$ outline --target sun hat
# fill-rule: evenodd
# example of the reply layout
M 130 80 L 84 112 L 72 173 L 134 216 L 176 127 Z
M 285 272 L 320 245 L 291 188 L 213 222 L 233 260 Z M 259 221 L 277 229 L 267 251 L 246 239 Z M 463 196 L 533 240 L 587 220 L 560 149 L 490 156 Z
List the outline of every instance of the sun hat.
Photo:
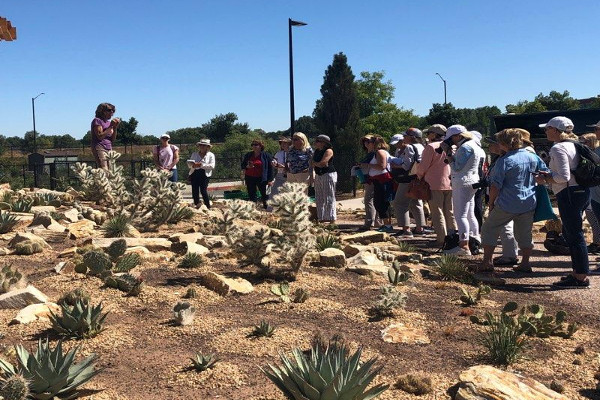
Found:
M 212 147 L 211 142 L 210 144 L 210 139 L 202 139 L 195 144 L 200 145 L 205 145 L 211 147 Z
M 402 134 L 396 134 L 392 136 L 389 143 L 390 145 L 394 145 L 403 140 L 404 139 L 404 135 Z
M 429 133 L 433 133 L 439 136 L 444 136 L 446 133 L 447 129 L 444 125 L 440 124 L 434 124 L 424 130 L 424 133 L 428 134 Z
M 278 142 L 291 142 L 292 140 L 291 138 L 284 136 L 283 136 L 278 139 Z
M 166 134 L 162 134 L 160 138 L 163 139 L 161 138 L 165 138 L 170 139 L 170 135 L 165 133 Z
M 539 127 L 542 128 L 551 127 L 555 128 L 560 131 L 565 132 L 570 132 L 573 130 L 574 126 L 573 122 L 569 118 L 562 116 L 558 116 L 551 119 L 545 124 L 540 124 Z
M 420 130 L 412 127 L 408 129 L 407 130 L 405 133 L 406 136 L 416 137 L 418 138 L 422 138 L 423 134 L 424 133 Z
M 529 131 L 525 130 L 526 129 L 521 129 L 520 131 L 522 138 L 523 143 L 529 146 L 533 146 L 533 141 L 532 143 Z
M 449 127 L 448 127 L 445 135 L 444 140 L 446 140 L 453 136 L 464 133 L 468 132 L 467 131 L 466 127 L 462 125 L 457 124 Z
M 328 144 L 331 144 L 329 136 L 321 134 L 316 137 L 315 140 L 316 141 L 324 142 Z
M 590 125 L 586 125 L 586 127 L 599 128 L 600 128 L 600 122 L 599 120 L 596 124 Z
M 478 131 L 470 131 L 470 132 L 473 137 L 472 141 L 473 139 L 480 147 L 481 145 L 482 134 Z

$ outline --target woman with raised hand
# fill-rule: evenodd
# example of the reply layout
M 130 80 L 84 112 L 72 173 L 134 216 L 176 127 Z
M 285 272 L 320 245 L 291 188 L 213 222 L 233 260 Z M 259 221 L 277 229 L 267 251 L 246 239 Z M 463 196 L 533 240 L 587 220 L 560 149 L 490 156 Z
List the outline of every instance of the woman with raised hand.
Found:
M 335 189 L 337 181 L 337 173 L 333 164 L 333 157 L 334 155 L 329 136 L 324 135 L 318 135 L 315 139 L 315 150 L 312 160 L 312 164 L 315 174 L 315 201 L 318 221 L 331 223 L 336 220 L 336 206 Z
M 120 122 L 120 118 L 112 118 L 116 110 L 115 106 L 109 103 L 102 103 L 97 106 L 94 118 L 91 123 L 91 149 L 95 159 L 97 168 L 108 169 L 107 153 L 112 150 L 112 145 L 116 139 L 117 135 L 117 129 Z
M 572 273 L 552 284 L 557 289 L 584 288 L 590 287 L 587 277 L 589 273 L 589 261 L 586 243 L 582 227 L 583 219 L 583 214 L 590 201 L 590 191 L 588 187 L 578 185 L 571 171 L 576 169 L 580 159 L 573 141 L 577 140 L 577 136 L 573 134 L 574 125 L 571 120 L 563 116 L 553 118 L 546 123 L 539 126 L 545 130 L 547 139 L 554 143 L 550 151 L 550 160 L 549 164 L 550 172 L 537 174 L 536 181 L 540 184 L 550 184 L 553 192 L 556 196 L 559 211 L 562 223 L 562 232 L 570 250 Z
M 193 201 L 196 207 L 200 206 L 199 192 L 201 194 L 205 206 L 210 209 L 211 207 L 207 189 L 212 172 L 215 167 L 215 157 L 213 153 L 209 151 L 212 146 L 209 139 L 202 139 L 196 143 L 197 147 L 197 151 L 193 153 L 188 161 L 189 171 L 189 179 L 191 184 Z
M 245 155 L 242 161 L 241 166 L 250 201 L 257 203 L 257 189 L 260 191 L 263 208 L 267 210 L 267 203 L 268 197 L 266 187 L 273 185 L 274 171 L 272 163 L 272 157 L 268 153 L 264 152 L 264 144 L 258 140 L 253 140 L 251 144 L 252 150 Z

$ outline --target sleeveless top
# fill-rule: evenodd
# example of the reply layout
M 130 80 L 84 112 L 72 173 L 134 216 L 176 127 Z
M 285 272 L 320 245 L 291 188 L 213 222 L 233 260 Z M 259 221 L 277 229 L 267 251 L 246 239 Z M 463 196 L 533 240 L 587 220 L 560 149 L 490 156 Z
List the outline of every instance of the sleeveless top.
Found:
M 369 163 L 370 164 L 369 169 L 369 173 L 368 171 L 369 176 L 375 176 L 389 172 L 388 167 L 384 170 L 379 169 L 374 167 L 377 163 L 377 158 L 375 154 Z M 384 150 L 385 154 L 387 160 L 389 160 L 390 156 L 389 152 L 388 152 Z
M 331 157 L 328 162 L 328 166 L 326 167 L 314 167 L 314 170 L 317 175 L 322 175 L 327 173 L 336 172 L 335 168 L 333 164 L 333 158 L 335 157 Z M 321 161 L 327 149 L 321 149 L 323 150 L 316 149 L 318 150 L 314 150 L 313 161 L 317 162 Z

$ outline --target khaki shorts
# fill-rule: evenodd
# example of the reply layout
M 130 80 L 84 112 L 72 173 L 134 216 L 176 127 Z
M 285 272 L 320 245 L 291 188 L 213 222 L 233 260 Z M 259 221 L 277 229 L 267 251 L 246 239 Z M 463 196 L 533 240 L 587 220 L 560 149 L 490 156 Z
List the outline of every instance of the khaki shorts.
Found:
M 99 144 L 94 147 L 92 147 L 92 152 L 95 158 L 96 163 L 98 168 L 107 169 L 108 169 L 108 163 L 107 156 L 108 150 L 107 150 L 101 145 Z
M 504 211 L 496 206 L 489 214 L 482 226 L 481 236 L 483 245 L 491 246 L 495 246 L 501 231 L 508 222 L 514 221 L 514 236 L 520 249 L 528 249 L 533 247 L 532 236 L 533 219 L 535 210 L 526 213 L 518 214 L 512 214 Z

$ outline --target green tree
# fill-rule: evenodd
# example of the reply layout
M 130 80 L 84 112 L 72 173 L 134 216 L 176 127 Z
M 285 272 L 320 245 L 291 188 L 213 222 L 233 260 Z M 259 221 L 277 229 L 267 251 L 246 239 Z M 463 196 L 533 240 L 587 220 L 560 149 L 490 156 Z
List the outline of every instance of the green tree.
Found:
M 199 140 L 206 137 L 203 128 L 199 127 L 186 127 L 188 128 L 183 128 L 172 131 L 165 132 L 170 135 L 171 139 L 171 143 L 181 144 L 188 143 L 195 143 Z
M 535 97 L 533 101 L 522 100 L 515 104 L 510 104 L 506 106 L 506 111 L 509 113 L 525 113 L 557 110 L 558 111 L 578 109 L 580 108 L 579 102 L 570 95 L 569 91 L 566 90 L 561 93 L 557 91 L 552 91 L 547 95 L 540 93 Z
M 297 132 L 302 132 L 310 139 L 314 138 L 314 137 L 318 136 L 319 132 L 317 126 L 313 117 L 311 116 L 302 116 L 295 121 L 295 128 Z M 289 129 L 285 131 L 287 135 L 285 136 L 289 136 Z
M 238 119 L 237 115 L 230 111 L 229 113 L 216 115 L 207 123 L 203 124 L 201 128 L 206 136 L 214 142 L 220 143 L 225 141 L 226 136 L 238 133 L 241 134 L 247 134 L 250 130 L 247 123 L 235 123 Z
M 118 129 L 117 138 L 116 142 L 125 145 L 125 153 L 127 153 L 127 145 L 140 144 L 141 136 L 137 134 L 136 130 L 139 122 L 133 117 L 132 117 L 127 121 L 123 119 L 119 125 Z
M 488 136 L 496 132 L 491 132 L 491 127 L 492 117 L 502 114 L 499 108 L 495 106 L 485 106 L 472 109 L 468 108 L 458 109 L 460 116 L 460 123 L 465 126 L 470 130 L 477 130 L 484 136 Z
M 354 75 L 347 61 L 347 57 L 342 53 L 334 54 L 333 63 L 327 69 L 324 76 L 324 82 L 321 87 L 322 98 L 318 100 L 313 114 L 316 125 L 320 132 L 329 136 L 333 146 L 336 170 L 338 171 L 338 189 L 344 191 L 351 191 L 353 182 L 350 178 L 350 168 L 355 162 L 356 150 L 360 136 L 359 126 L 359 110 Z
M 55 148 L 72 148 L 79 147 L 80 145 L 79 141 L 70 135 L 69 134 L 66 134 L 62 135 L 56 135 L 51 137 L 53 142 L 52 147 Z
M 0 135 L 0 155 L 1 155 L 7 151 L 9 147 L 7 140 L 7 139 L 4 135 Z
M 438 103 L 434 103 L 428 114 L 425 118 L 425 120 L 428 125 L 437 124 L 441 124 L 447 127 L 452 125 L 461 123 L 461 112 L 454 107 L 452 103 L 442 104 Z
M 29 131 L 25 133 L 24 138 L 22 149 L 27 152 L 31 153 L 37 150 L 38 151 L 45 149 L 49 149 L 53 147 L 52 145 L 53 143 L 51 138 L 45 135 L 40 134 L 36 132 L 35 142 L 34 139 L 34 131 Z

